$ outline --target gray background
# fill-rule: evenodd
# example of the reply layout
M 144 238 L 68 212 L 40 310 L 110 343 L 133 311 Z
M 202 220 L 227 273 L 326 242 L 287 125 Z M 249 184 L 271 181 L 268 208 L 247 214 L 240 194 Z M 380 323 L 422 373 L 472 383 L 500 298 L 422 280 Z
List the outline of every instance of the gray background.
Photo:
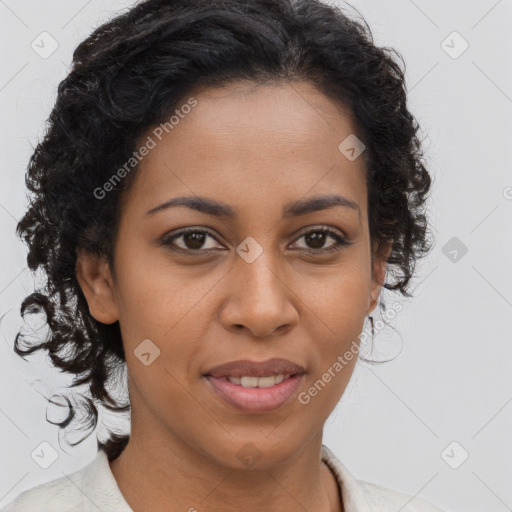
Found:
M 359 365 L 343 398 L 326 425 L 324 443 L 332 449 L 356 477 L 427 499 L 449 511 L 512 511 L 512 402 L 510 363 L 512 356 L 512 279 L 510 269 L 512 258 L 512 179 L 510 149 L 512 109 L 512 0 L 486 1 L 355 0 L 351 3 L 366 17 L 378 45 L 396 47 L 405 58 L 410 107 L 424 130 L 427 161 L 434 178 L 430 210 L 436 243 L 431 255 L 419 264 L 412 300 L 387 292 L 387 304 L 399 301 L 404 310 L 376 338 L 375 358 L 397 357 L 391 362 L 378 366 Z M 0 507 L 24 490 L 81 468 L 95 456 L 95 434 L 73 450 L 59 445 L 58 428 L 46 422 L 45 394 L 64 389 L 72 377 L 63 377 L 50 367 L 45 356 L 34 356 L 27 363 L 12 352 L 12 338 L 22 324 L 18 310 L 23 299 L 33 291 L 35 282 L 25 263 L 26 249 L 13 232 L 26 207 L 24 172 L 54 101 L 58 83 L 65 77 L 74 48 L 91 30 L 133 2 L 105 0 L 29 1 L 0 0 L 0 70 L 1 139 L 0 233 L 3 249 L 0 253 L 0 315 L 4 315 L 0 333 Z M 38 466 L 30 456 L 44 442 L 51 444 L 58 458 L 47 470 Z M 44 30 L 58 42 L 58 49 L 45 59 L 30 47 Z M 466 40 L 470 47 L 458 56 Z

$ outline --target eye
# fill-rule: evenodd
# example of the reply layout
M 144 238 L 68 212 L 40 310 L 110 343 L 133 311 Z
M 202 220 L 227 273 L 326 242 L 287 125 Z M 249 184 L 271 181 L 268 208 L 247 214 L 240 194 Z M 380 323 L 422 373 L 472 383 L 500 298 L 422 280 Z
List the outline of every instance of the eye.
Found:
M 311 229 L 301 235 L 297 240 L 304 239 L 309 246 L 303 247 L 302 249 L 307 252 L 318 253 L 327 253 L 340 250 L 341 248 L 352 244 L 335 231 L 327 228 L 319 228 L 315 229 Z M 334 243 L 330 244 L 327 249 L 323 247 L 328 238 L 334 239 Z
M 160 244 L 164 246 L 168 246 L 170 250 L 191 254 L 204 252 L 203 253 L 215 250 L 215 244 L 210 243 L 210 247 L 206 242 L 209 238 L 217 242 L 216 237 L 209 231 L 204 229 L 190 228 L 191 229 L 182 230 L 170 236 L 166 235 L 160 240 Z M 303 247 L 299 247 L 299 250 L 311 253 L 328 253 L 339 250 L 345 246 L 353 244 L 333 230 L 328 228 L 318 228 L 316 229 L 311 229 L 301 235 L 297 240 L 304 239 L 309 246 Z M 335 241 L 327 248 L 323 247 L 329 237 Z M 175 242 L 180 240 L 180 244 Z
M 190 253 L 197 252 L 207 252 L 215 248 L 215 247 L 210 244 L 205 246 L 205 241 L 209 238 L 216 241 L 216 239 L 210 232 L 203 229 L 197 229 L 193 228 L 191 229 L 183 230 L 171 236 L 164 236 L 161 240 L 161 245 L 168 246 L 172 250 Z M 181 245 L 175 243 L 175 240 L 181 240 Z M 172 246 L 176 244 L 176 248 Z

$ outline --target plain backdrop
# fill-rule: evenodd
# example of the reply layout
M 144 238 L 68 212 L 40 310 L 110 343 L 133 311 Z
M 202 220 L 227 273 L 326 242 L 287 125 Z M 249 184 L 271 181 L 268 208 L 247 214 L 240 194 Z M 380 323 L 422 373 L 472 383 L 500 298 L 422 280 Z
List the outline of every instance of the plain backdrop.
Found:
M 510 153 L 512 134 L 512 2 L 508 0 L 387 0 L 354 0 L 351 4 L 366 17 L 378 45 L 395 47 L 405 58 L 410 108 L 422 126 L 427 163 L 434 179 L 429 209 L 436 243 L 429 257 L 418 266 L 411 300 L 388 292 L 384 297 L 389 305 L 398 300 L 404 310 L 375 339 L 377 357 L 395 359 L 379 366 L 359 365 L 345 394 L 326 424 L 324 441 L 356 477 L 424 498 L 449 511 L 500 512 L 512 509 L 512 381 L 510 365 L 512 358 L 512 229 L 512 163 Z M 0 5 L 0 116 L 0 236 L 2 241 L 0 287 L 0 367 L 0 507 L 24 490 L 82 468 L 96 456 L 95 434 L 74 449 L 59 444 L 58 428 L 47 422 L 44 393 L 69 381 L 49 366 L 44 356 L 35 356 L 27 363 L 12 352 L 13 337 L 22 323 L 18 312 L 22 301 L 34 289 L 35 281 L 26 265 L 26 247 L 15 237 L 15 228 L 27 205 L 24 177 L 27 162 L 44 129 L 60 81 L 65 77 L 75 46 L 97 26 L 134 2 L 106 0 L 28 1 L 1 0 Z M 35 463 L 31 455 L 44 442 L 55 449 L 57 460 L 45 470 Z M 43 31 L 49 33 L 59 47 L 46 59 L 30 46 Z

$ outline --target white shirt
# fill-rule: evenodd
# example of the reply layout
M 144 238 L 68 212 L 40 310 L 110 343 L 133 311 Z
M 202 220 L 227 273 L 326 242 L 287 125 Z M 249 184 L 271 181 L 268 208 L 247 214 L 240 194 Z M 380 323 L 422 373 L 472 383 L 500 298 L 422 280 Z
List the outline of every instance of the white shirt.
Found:
M 39 485 L 23 492 L 0 512 L 133 512 L 121 493 L 110 467 L 107 456 L 103 450 L 99 450 L 94 460 L 81 469 L 69 475 Z M 343 501 L 345 512 L 445 512 L 426 501 L 367 481 L 357 480 L 324 444 L 322 450 L 322 459 L 331 470 L 337 481 Z

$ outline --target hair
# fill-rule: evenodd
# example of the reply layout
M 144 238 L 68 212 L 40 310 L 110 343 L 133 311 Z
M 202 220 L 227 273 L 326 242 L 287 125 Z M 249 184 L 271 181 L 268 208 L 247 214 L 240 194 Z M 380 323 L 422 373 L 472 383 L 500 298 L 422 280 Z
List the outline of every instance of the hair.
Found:
M 71 388 L 84 384 L 91 395 L 80 400 L 87 411 L 87 438 L 98 421 L 98 404 L 116 413 L 130 411 L 130 403 L 115 400 L 107 388 L 108 380 L 126 364 L 119 322 L 107 325 L 93 319 L 75 273 L 78 248 L 107 259 L 113 270 L 115 240 L 121 214 L 121 194 L 130 187 L 138 166 L 110 189 L 106 199 L 96 192 L 133 156 L 139 140 L 150 128 L 168 120 L 180 102 L 197 85 L 220 87 L 234 81 L 247 79 L 257 84 L 310 81 L 319 91 L 350 109 L 359 139 L 364 142 L 370 240 L 380 247 L 387 242 L 393 242 L 387 265 L 385 288 L 411 298 L 408 288 L 417 261 L 431 249 L 424 204 L 432 181 L 424 164 L 418 124 L 406 106 L 405 61 L 395 49 L 375 47 L 368 23 L 349 18 L 341 8 L 313 0 L 144 0 L 97 28 L 74 51 L 71 71 L 59 85 L 56 101 L 48 119 L 45 134 L 32 154 L 24 181 L 32 194 L 27 211 L 17 226 L 16 234 L 28 245 L 27 263 L 31 271 L 44 270 L 45 284 L 23 300 L 20 313 L 44 313 L 50 330 L 43 342 L 27 344 L 21 332 L 17 333 L 13 348 L 19 356 L 45 350 L 54 365 L 62 371 L 75 375 Z M 130 436 L 111 432 L 107 440 L 97 444 L 112 461 L 122 452 Z M 65 429 L 76 415 L 68 398 L 69 416 L 62 422 L 51 422 Z

